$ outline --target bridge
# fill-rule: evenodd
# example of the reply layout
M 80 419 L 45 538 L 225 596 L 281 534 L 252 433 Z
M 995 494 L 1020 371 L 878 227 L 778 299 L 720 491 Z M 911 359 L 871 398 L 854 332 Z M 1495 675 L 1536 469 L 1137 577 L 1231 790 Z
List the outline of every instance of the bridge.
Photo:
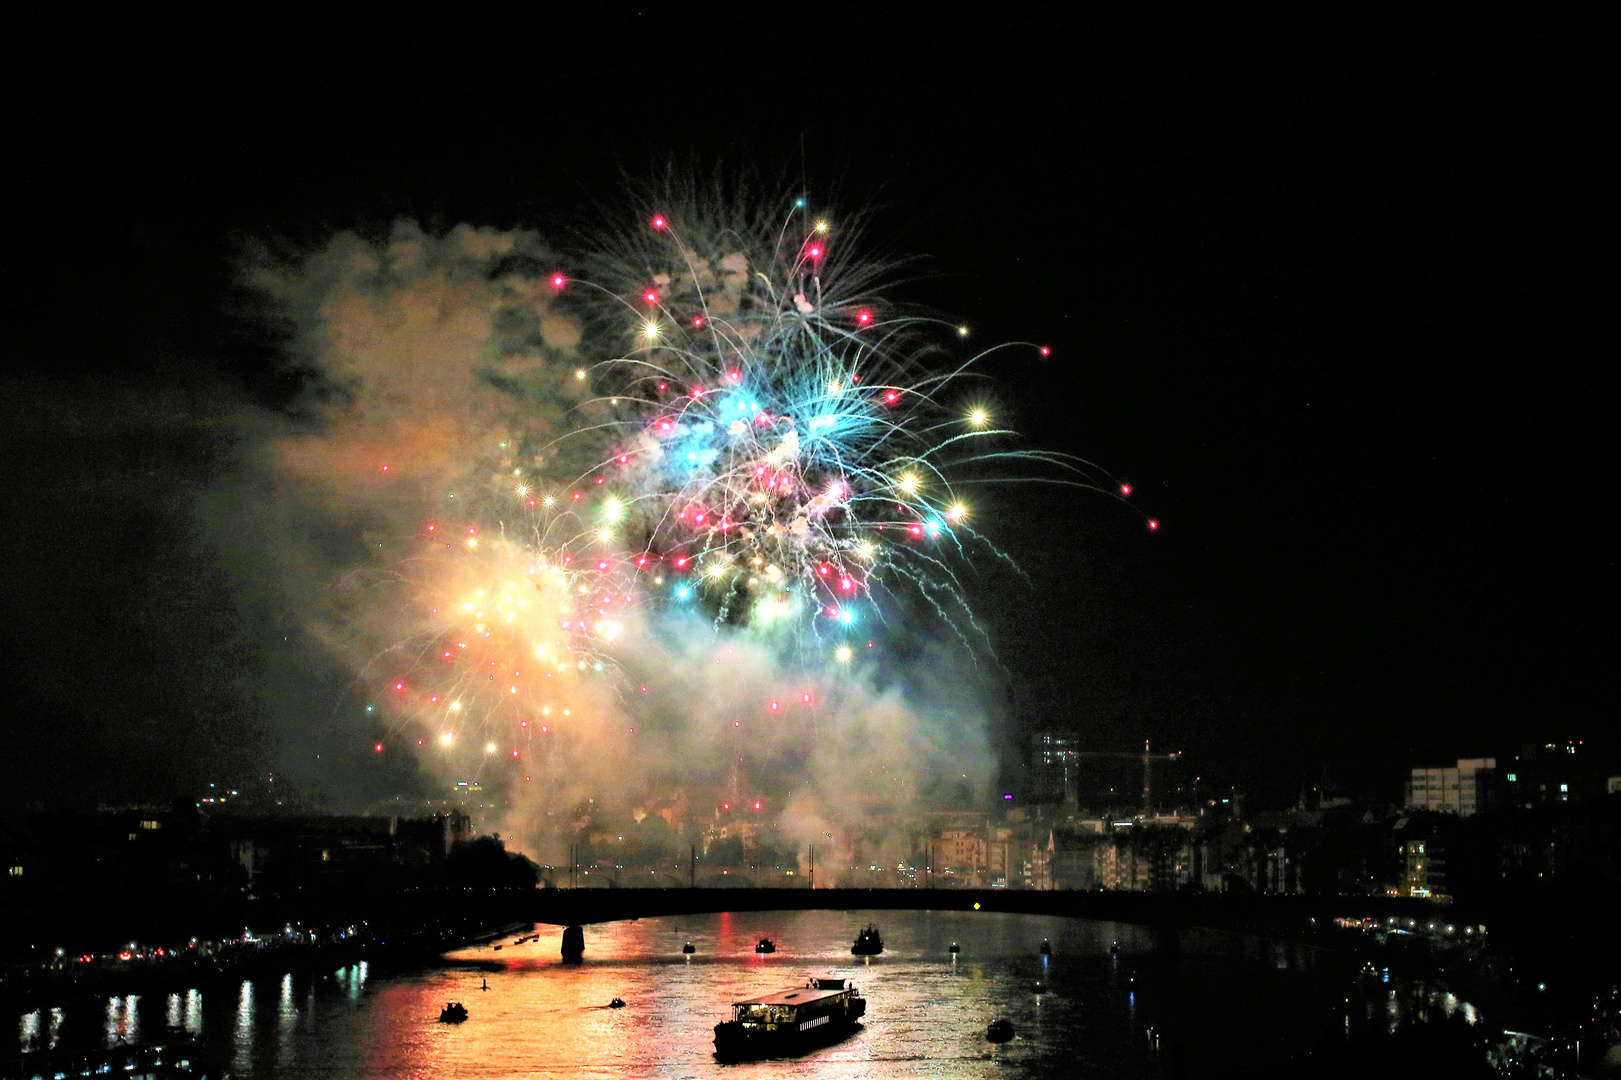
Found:
M 845 910 L 913 910 L 998 912 L 1078 918 L 1163 928 L 1207 928 L 1266 934 L 1293 934 L 1328 925 L 1336 917 L 1391 917 L 1423 923 L 1460 918 L 1429 900 L 1372 896 L 1311 896 L 1258 894 L 1047 891 L 957 888 L 948 889 L 594 888 L 537 890 L 522 901 L 520 919 L 570 928 L 564 935 L 564 949 L 583 944 L 584 925 L 632 919 L 736 911 Z

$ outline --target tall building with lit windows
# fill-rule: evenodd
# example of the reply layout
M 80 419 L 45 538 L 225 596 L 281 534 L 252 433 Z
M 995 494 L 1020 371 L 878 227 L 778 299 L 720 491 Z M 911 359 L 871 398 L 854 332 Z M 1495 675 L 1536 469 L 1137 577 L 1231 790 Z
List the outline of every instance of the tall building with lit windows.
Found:
M 1455 767 L 1412 769 L 1406 788 L 1406 809 L 1427 810 L 1470 816 L 1489 804 L 1496 776 L 1496 758 L 1458 759 Z
M 1077 735 L 1070 732 L 1042 731 L 1031 736 L 1030 781 L 1029 801 L 1036 803 L 1059 803 L 1076 788 L 1079 759 L 1080 741 Z

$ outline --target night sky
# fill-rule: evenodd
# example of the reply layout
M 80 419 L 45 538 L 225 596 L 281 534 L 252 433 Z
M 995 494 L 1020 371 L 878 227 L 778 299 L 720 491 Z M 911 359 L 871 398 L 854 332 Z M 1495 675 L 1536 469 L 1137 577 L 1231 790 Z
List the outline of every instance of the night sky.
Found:
M 1614 440 L 1614 275 L 1613 59 L 1599 55 L 1600 27 L 1571 23 L 1201 25 L 877 19 L 796 10 L 791 18 L 712 22 L 633 8 L 598 21 L 338 33 L 310 28 L 111 27 L 8 79 L 12 251 L 6 267 L 5 496 L 4 799 L 169 799 L 213 778 L 236 782 L 296 752 L 265 721 L 286 672 L 277 627 L 240 603 L 196 524 L 194 500 L 233 463 L 229 416 L 244 405 L 284 408 L 298 388 L 260 311 L 233 282 L 244 251 L 308 252 L 340 228 L 383 229 L 396 219 L 533 228 L 559 238 L 670 158 L 746 168 L 867 206 L 889 251 L 924 256 L 901 293 L 973 326 L 976 339 L 1049 342 L 1053 358 L 1015 357 L 999 367 L 995 398 L 1032 444 L 1079 454 L 1136 486 L 1131 502 L 1033 485 L 1000 490 L 979 520 L 1024 572 L 987 570 L 970 584 L 1017 706 L 1006 740 L 1044 727 L 1077 728 L 1100 749 L 1182 748 L 1205 776 L 1290 792 L 1308 777 L 1395 797 L 1406 769 L 1558 738 L 1613 744 L 1616 570 L 1608 491 Z M 326 750 L 357 778 L 334 802 L 364 803 L 400 779 L 330 733 Z

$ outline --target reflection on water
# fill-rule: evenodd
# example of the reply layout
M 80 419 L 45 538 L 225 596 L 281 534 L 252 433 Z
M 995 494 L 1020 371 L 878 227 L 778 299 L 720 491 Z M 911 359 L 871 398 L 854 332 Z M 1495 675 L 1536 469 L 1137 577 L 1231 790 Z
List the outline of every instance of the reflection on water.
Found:
M 243 980 L 239 986 L 236 1022 L 233 1032 L 232 1065 L 235 1072 L 245 1075 L 250 1074 L 253 1066 L 254 1008 L 254 988 L 252 980 Z
M 202 996 L 198 990 L 192 989 L 186 992 L 184 1017 L 182 1023 L 185 1034 L 194 1037 L 200 1037 L 203 1031 Z
M 139 995 L 130 995 L 123 997 L 109 997 L 107 1001 L 104 1028 L 107 1046 L 133 1045 L 140 1041 L 140 1034 L 138 1008 Z
M 1354 1015 L 1382 1025 L 1408 1021 L 1412 995 L 1379 983 L 1377 991 L 1330 1013 L 1323 1003 L 1344 1001 L 1344 983 L 1332 979 L 1311 948 L 1200 931 L 1172 934 L 1113 924 L 992 913 L 742 912 L 588 926 L 585 962 L 567 966 L 560 961 L 561 928 L 539 927 L 536 941 L 464 949 L 432 969 L 376 976 L 365 962 L 317 974 L 287 974 L 170 994 L 108 998 L 96 1035 L 111 1043 L 213 1034 L 198 1056 L 241 1077 L 635 1076 L 910 1077 L 1065 1076 L 1112 1077 L 1223 1077 L 1255 1064 L 1259 1047 L 1283 1060 L 1325 1024 L 1350 1032 Z M 731 1001 L 803 982 L 812 975 L 852 978 L 869 1002 L 866 1024 L 853 1037 L 800 1059 L 722 1067 L 713 1060 L 712 1026 L 728 1015 Z M 64 1028 L 62 1009 L 19 1016 L 19 1043 L 25 1051 L 54 1045 Z M 887 948 L 879 957 L 852 957 L 851 940 L 868 921 L 880 924 Z M 465 1002 L 471 1017 L 462 1025 L 438 1024 L 439 1009 L 450 999 Z M 1010 1019 L 1018 1035 L 1002 1045 L 985 1040 L 989 1021 Z M 752 951 L 761 936 L 776 940 L 775 955 Z M 1437 1005 L 1446 1012 L 1474 1010 L 1450 997 Z M 1051 957 L 1039 953 L 1043 937 L 1051 941 Z M 617 996 L 629 1007 L 606 1007 Z

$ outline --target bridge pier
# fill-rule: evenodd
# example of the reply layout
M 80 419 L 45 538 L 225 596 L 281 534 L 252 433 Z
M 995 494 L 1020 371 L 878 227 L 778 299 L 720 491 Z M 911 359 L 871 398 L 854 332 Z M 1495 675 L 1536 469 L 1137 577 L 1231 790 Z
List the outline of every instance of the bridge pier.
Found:
M 578 925 L 571 925 L 566 927 L 562 936 L 561 947 L 561 954 L 563 961 L 571 963 L 578 963 L 582 958 L 585 947 L 582 927 Z

